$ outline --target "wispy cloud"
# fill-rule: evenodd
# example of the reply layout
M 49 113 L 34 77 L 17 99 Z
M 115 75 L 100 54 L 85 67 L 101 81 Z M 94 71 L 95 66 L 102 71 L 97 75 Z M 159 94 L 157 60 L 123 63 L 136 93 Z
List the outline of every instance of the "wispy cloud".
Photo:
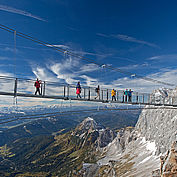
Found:
M 100 33 L 97 33 L 98 36 L 109 38 L 114 38 L 124 41 L 136 43 L 141 44 L 155 48 L 156 48 L 160 49 L 161 48 L 157 45 L 153 43 L 148 42 L 143 40 L 140 40 L 130 36 L 121 34 L 112 34 L 108 35 Z
M 123 77 L 125 78 L 120 78 L 116 80 L 115 80 L 111 83 L 115 88 L 119 88 L 123 89 L 130 88 L 134 90 L 134 91 L 143 92 L 148 93 L 146 92 L 151 92 L 155 89 L 162 87 L 164 87 L 165 86 L 154 82 L 150 82 L 139 78 L 133 77 L 131 78 L 127 77 Z M 173 83 L 175 86 L 177 83 L 176 79 L 177 77 L 177 69 L 172 70 L 166 69 L 164 69 L 159 72 L 153 74 L 147 75 L 148 78 L 152 78 L 152 79 L 161 81 L 169 83 Z
M 2 56 L 0 56 L 0 60 L 11 60 L 13 58 Z
M 5 48 L 0 48 L 0 50 L 7 52 L 19 52 L 18 49 L 14 50 L 14 48 L 10 47 L 3 47 Z
M 80 69 L 81 70 L 77 72 L 79 73 L 83 73 L 90 72 L 97 71 L 101 69 L 98 65 L 94 64 L 85 64 L 87 65 L 83 65 Z
M 156 48 L 161 48 L 155 44 L 145 41 L 136 39 L 136 38 L 125 35 L 119 34 L 117 35 L 113 35 L 113 37 L 114 37 L 121 40 L 126 41 L 137 43 L 145 45 Z
M 158 60 L 167 60 L 167 61 L 171 60 L 175 60 L 175 62 L 177 58 L 177 54 L 167 54 L 169 55 L 164 55 L 154 56 L 147 59 L 148 60 L 154 61 L 156 60 L 160 61 Z
M 57 81 L 57 78 L 53 75 L 49 72 L 51 71 L 49 71 L 45 68 L 39 67 L 35 67 L 37 68 L 32 68 L 32 71 L 36 77 L 42 79 L 40 80 L 51 81 Z
M 75 50 L 71 49 L 71 47 L 66 45 L 58 44 L 55 44 L 51 45 L 46 45 L 49 47 L 56 47 L 57 49 L 57 47 L 62 49 L 66 51 L 65 53 L 67 56 L 67 51 L 72 52 L 74 54 L 81 56 L 86 56 L 86 55 L 90 56 L 94 56 L 98 57 L 103 58 L 109 57 L 113 55 L 112 53 L 102 54 L 90 52 L 88 52 L 80 50 Z
M 60 44 L 56 44 L 50 45 L 47 44 L 46 46 L 51 47 L 61 48 L 65 50 L 71 49 L 69 48 L 71 47 L 64 45 Z
M 89 83 L 92 83 L 91 80 L 98 81 L 95 78 L 88 76 L 91 72 L 96 72 L 94 71 L 100 70 L 100 67 L 94 64 L 90 64 L 82 65 L 82 63 L 79 59 L 69 56 L 68 57 L 60 61 L 54 61 L 50 60 L 50 61 L 47 65 L 46 63 L 46 67 L 33 67 L 32 65 L 32 70 L 36 77 L 37 77 L 42 80 L 52 81 L 56 81 L 59 83 L 75 84 L 79 81 L 86 84 L 87 85 L 89 85 Z
M 5 11 L 12 13 L 13 13 L 25 16 L 30 17 L 34 19 L 38 19 L 37 20 L 46 22 L 46 20 L 38 16 L 32 14 L 26 11 L 25 11 L 11 7 L 3 5 L 0 5 L 0 10 Z
M 119 69 L 124 70 L 129 70 L 129 71 L 133 69 L 137 69 L 135 70 L 139 69 L 143 69 L 151 66 L 150 65 L 150 64 L 146 62 L 145 63 L 139 64 L 129 65 L 121 67 L 119 67 Z
M 79 76 L 84 79 L 87 86 L 95 86 L 93 87 L 97 86 L 98 82 L 98 79 L 93 78 L 86 75 L 81 75 L 83 76 Z

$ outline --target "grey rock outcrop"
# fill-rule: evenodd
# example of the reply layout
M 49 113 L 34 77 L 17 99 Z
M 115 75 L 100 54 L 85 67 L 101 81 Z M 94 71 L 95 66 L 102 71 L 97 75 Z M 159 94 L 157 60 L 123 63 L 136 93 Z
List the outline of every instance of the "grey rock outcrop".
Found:
M 152 109 L 145 109 L 142 112 L 139 118 L 135 128 L 141 135 L 141 136 L 145 137 L 146 140 L 151 141 L 155 141 L 156 147 L 157 147 L 156 154 L 157 155 L 166 153 L 166 151 L 170 149 L 172 143 L 176 140 L 177 130 L 177 109 L 171 109 L 160 107 L 157 109 L 153 109 L 154 107 L 151 106 Z M 149 108 L 149 106 L 146 107 Z
M 113 141 L 116 136 L 116 133 L 108 128 L 103 127 L 103 126 L 98 124 L 93 118 L 89 117 L 84 120 L 78 125 L 73 133 L 73 135 L 78 136 L 85 141 L 84 142 L 83 144 L 85 144 L 85 142 L 90 135 L 91 133 L 92 135 L 92 137 L 95 141 L 95 145 L 98 151 L 100 151 L 100 149 L 106 146 L 111 142 Z
M 127 129 L 123 129 L 119 131 L 116 138 L 109 145 L 104 148 L 105 157 L 98 161 L 99 166 L 100 165 L 107 176 L 111 176 L 110 171 L 114 170 L 115 176 L 128 177 L 133 177 L 131 176 L 140 177 L 146 177 L 154 176 L 159 177 L 161 163 L 160 158 L 161 155 L 165 155 L 170 150 L 172 143 L 177 140 L 177 109 L 170 107 L 162 107 L 146 106 L 142 111 L 140 115 L 137 123 L 134 129 L 129 130 Z M 162 167 L 168 171 L 171 169 L 171 164 L 164 167 Z M 176 167 L 172 167 L 173 171 L 176 170 Z M 168 155 L 168 159 L 172 156 Z M 125 170 L 121 169 L 125 168 Z

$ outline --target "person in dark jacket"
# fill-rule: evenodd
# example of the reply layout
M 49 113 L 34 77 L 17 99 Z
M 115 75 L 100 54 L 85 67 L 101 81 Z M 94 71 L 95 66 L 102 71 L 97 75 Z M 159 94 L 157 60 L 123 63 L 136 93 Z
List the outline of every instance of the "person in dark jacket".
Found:
M 80 82 L 78 82 L 76 88 L 76 90 L 77 98 L 81 98 L 80 92 L 81 94 L 81 89 Z
M 96 95 L 95 99 L 98 98 L 100 99 L 100 89 L 99 84 L 98 86 L 95 90 L 95 92 L 97 93 L 97 97 Z
M 40 90 L 41 81 L 39 79 L 38 81 L 38 77 L 34 85 L 36 88 L 35 95 L 36 95 L 38 91 L 39 95 L 41 95 Z

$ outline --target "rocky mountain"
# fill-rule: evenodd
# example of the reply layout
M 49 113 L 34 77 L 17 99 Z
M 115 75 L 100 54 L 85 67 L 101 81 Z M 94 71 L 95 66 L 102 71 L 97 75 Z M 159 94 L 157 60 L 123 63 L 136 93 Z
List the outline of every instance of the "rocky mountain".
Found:
M 152 103 L 161 104 L 177 104 L 177 97 L 176 99 L 177 92 L 177 88 L 173 89 L 160 88 L 155 90 L 151 93 L 150 98 Z
M 0 147 L 1 156 L 0 157 L 0 175 L 30 176 L 61 176 L 84 177 L 161 177 L 177 177 L 177 111 L 174 107 L 160 106 L 147 106 L 142 111 L 134 128 L 119 118 L 118 122 L 125 128 L 114 128 L 119 126 L 113 126 L 114 130 L 107 128 L 104 124 L 108 120 L 112 121 L 111 126 L 117 119 L 113 118 L 116 112 L 103 119 L 99 118 L 94 119 L 90 117 L 88 117 L 72 130 L 62 134 L 55 134 L 47 136 L 46 135 L 42 136 L 28 137 L 16 140 L 10 145 Z M 163 97 L 166 103 L 171 100 L 171 96 L 177 94 L 176 90 L 164 89 L 160 89 L 153 92 L 156 102 L 161 101 Z M 98 124 L 95 120 L 100 120 L 103 124 Z M 26 131 L 29 134 L 30 129 L 26 126 Z
M 148 177 L 152 176 L 156 177 L 161 175 L 168 176 L 167 174 L 174 174 L 171 176 L 177 176 L 177 156 L 176 152 L 177 132 L 177 109 L 169 109 L 161 107 L 156 107 L 156 109 L 152 106 L 147 106 L 148 109 L 144 109 L 142 112 L 134 129 L 130 128 L 123 129 L 119 131 L 116 138 L 107 146 L 102 149 L 105 155 L 104 157 L 97 162 L 98 167 L 97 174 L 103 176 L 110 176 L 133 177 L 131 176 L 140 177 Z M 174 147 L 170 150 L 173 143 Z
M 52 116 L 48 118 L 42 117 L 42 116 L 35 120 L 36 119 L 29 119 L 31 118 L 26 116 L 29 115 L 34 115 L 34 113 L 40 114 L 40 111 L 44 112 L 43 108 L 42 110 L 36 110 L 31 113 L 29 110 L 29 112 L 23 111 L 28 121 L 29 122 L 23 121 L 19 124 L 8 127 L 9 125 L 5 124 L 1 124 L 4 126 L 4 129 L 0 128 L 0 146 L 4 146 L 3 145 L 12 143 L 12 142 L 21 138 L 26 138 L 26 137 L 30 138 L 41 135 L 48 135 L 64 133 L 75 127 L 77 125 L 83 120 L 87 117 L 93 117 L 95 121 L 99 122 L 101 124 L 106 127 L 108 127 L 115 130 L 123 127 L 130 126 L 134 126 L 137 121 L 138 117 L 140 113 L 139 111 L 128 113 L 130 112 L 112 111 L 107 111 L 101 112 L 103 111 L 89 112 L 79 112 L 79 110 L 77 110 L 79 115 L 75 114 L 63 115 L 61 116 L 58 114 Z M 12 118 L 12 114 L 7 114 L 7 112 L 0 114 L 3 118 L 5 114 L 6 115 L 5 120 L 7 117 L 7 121 L 10 115 Z M 44 110 L 48 113 L 53 112 L 55 114 L 56 110 L 51 110 L 47 109 L 49 110 Z M 13 116 L 18 117 L 19 115 L 20 114 L 16 114 Z
M 83 121 L 74 129 L 66 133 L 61 135 L 49 136 L 40 136 L 33 138 L 25 138 L 14 141 L 10 146 L 5 147 L 1 147 L 0 175 L 12 175 L 16 176 L 21 175 L 37 175 L 41 174 L 44 176 L 77 176 L 79 172 L 82 168 L 83 164 L 91 163 L 95 163 L 99 160 L 100 154 L 99 149 L 104 147 L 108 145 L 116 136 L 115 132 L 96 123 L 92 118 L 88 117 Z

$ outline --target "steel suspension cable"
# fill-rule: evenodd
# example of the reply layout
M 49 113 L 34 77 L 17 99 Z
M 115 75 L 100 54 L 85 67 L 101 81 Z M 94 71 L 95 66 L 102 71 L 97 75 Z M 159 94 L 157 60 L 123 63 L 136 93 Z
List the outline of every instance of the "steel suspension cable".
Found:
M 90 63 L 95 64 L 99 66 L 102 66 L 103 64 L 96 62 L 92 59 L 85 57 L 79 55 L 69 51 L 70 50 L 66 50 L 60 47 L 56 47 L 56 46 L 40 40 L 33 38 L 33 37 L 20 32 L 18 32 L 15 30 L 4 25 L 0 24 L 0 28 L 6 31 L 13 33 L 15 31 L 16 31 L 16 35 L 20 36 L 21 37 L 32 41 L 47 47 L 49 47 L 57 51 L 62 52 L 62 53 L 67 52 L 68 55 L 79 58 L 80 59 L 86 61 Z M 134 73 L 128 72 L 119 68 L 117 68 L 110 66 L 106 65 L 105 67 L 111 70 L 116 71 L 120 73 L 124 73 L 123 74 L 131 76 L 133 74 L 135 74 L 135 78 L 136 77 L 140 79 L 142 79 L 150 82 L 154 82 L 165 85 L 171 86 L 175 86 L 175 84 L 173 84 L 161 81 L 147 77 L 139 75 L 138 75 Z

